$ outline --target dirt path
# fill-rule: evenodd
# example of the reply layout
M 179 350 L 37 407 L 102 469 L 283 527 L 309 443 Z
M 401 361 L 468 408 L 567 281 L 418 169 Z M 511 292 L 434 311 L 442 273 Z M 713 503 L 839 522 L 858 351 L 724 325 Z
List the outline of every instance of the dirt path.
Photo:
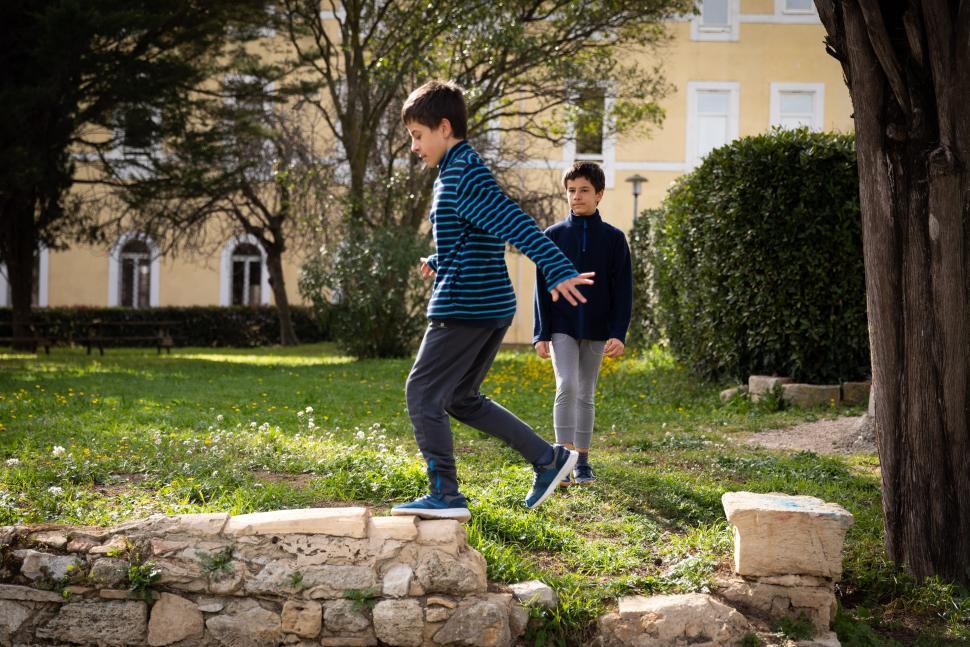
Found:
M 747 443 L 771 449 L 780 449 L 792 451 L 810 451 L 820 454 L 841 454 L 874 453 L 876 450 L 872 433 L 861 427 L 863 416 L 847 417 L 803 423 L 788 428 L 766 431 L 753 434 L 746 439 Z

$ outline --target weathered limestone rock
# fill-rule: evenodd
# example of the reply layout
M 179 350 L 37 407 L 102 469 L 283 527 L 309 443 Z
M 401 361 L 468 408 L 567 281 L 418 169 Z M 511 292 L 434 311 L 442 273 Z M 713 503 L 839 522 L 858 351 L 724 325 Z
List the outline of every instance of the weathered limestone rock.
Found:
M 720 402 L 724 404 L 733 398 L 737 396 L 748 392 L 748 387 L 740 384 L 739 386 L 728 388 L 721 391 L 719 395 Z
M 29 538 L 31 541 L 59 550 L 64 548 L 68 542 L 68 538 L 65 533 L 58 531 L 42 531 L 30 534 Z
M 446 607 L 436 606 L 428 606 L 425 611 L 425 618 L 428 623 L 443 623 L 453 614 L 453 610 Z
M 106 555 L 119 553 L 123 553 L 129 545 L 129 539 L 122 535 L 116 535 L 111 537 L 107 543 L 93 546 L 88 551 L 90 555 Z
M 94 561 L 88 574 L 88 579 L 91 584 L 99 587 L 114 588 L 118 588 L 126 584 L 129 565 L 127 561 L 119 558 L 105 557 Z
M 230 518 L 224 530 L 225 534 L 232 536 L 298 534 L 321 534 L 348 537 L 362 538 L 366 537 L 370 512 L 365 508 L 317 508 L 273 511 L 234 516 Z
M 418 532 L 416 522 L 416 517 L 410 516 L 386 516 L 371 518 L 369 535 L 371 538 L 394 539 L 404 541 L 412 541 L 416 539 Z
M 31 609 L 17 602 L 6 600 L 0 600 L 0 643 L 6 643 L 11 635 L 17 631 L 21 626 L 31 615 Z
M 370 544 L 369 539 L 360 539 L 322 535 L 288 535 L 282 539 L 278 545 L 280 549 L 294 556 L 298 568 L 314 565 L 327 564 L 355 564 L 371 561 Z
M 21 574 L 31 580 L 48 579 L 57 581 L 62 580 L 82 565 L 81 560 L 72 555 L 63 556 L 48 554 L 30 549 L 14 550 L 14 556 L 22 560 Z
M 374 630 L 377 638 L 388 645 L 399 647 L 420 647 L 423 642 L 423 610 L 419 602 L 413 599 L 383 600 L 375 605 L 373 611 Z
M 405 564 L 396 564 L 389 569 L 383 576 L 383 594 L 388 597 L 403 597 L 407 595 L 409 590 L 411 581 L 414 575 L 413 569 L 409 566 Z
M 765 395 L 772 392 L 776 385 L 782 385 L 791 383 L 792 379 L 787 377 L 765 376 L 761 376 L 751 375 L 748 381 L 748 391 L 753 401 L 756 401 Z
M 226 513 L 200 513 L 196 514 L 184 514 L 176 516 L 177 524 L 177 532 L 185 533 L 200 536 L 216 536 L 221 534 L 230 518 L 230 515 Z
M 839 385 L 788 384 L 782 386 L 784 399 L 792 405 L 802 407 L 825 406 L 839 406 L 841 398 L 841 391 Z
M 226 607 L 226 600 L 216 597 L 200 596 L 196 602 L 199 610 L 205 613 L 216 613 L 221 611 Z
M 204 591 L 206 587 L 206 575 L 203 571 L 198 561 L 188 562 L 179 560 L 160 559 L 153 560 L 159 573 L 158 583 L 182 590 L 192 592 Z
M 533 606 L 537 605 L 552 609 L 558 606 L 558 596 L 556 591 L 541 581 L 535 580 L 517 583 L 510 585 L 515 599 L 526 605 Z
M 455 558 L 448 554 L 434 549 L 430 549 L 422 552 L 415 570 L 419 583 L 427 593 L 440 593 L 457 594 L 479 592 L 483 592 L 487 589 L 486 566 L 481 554 L 471 551 L 465 551 Z
M 603 647 L 664 647 L 689 643 L 693 647 L 716 647 L 735 644 L 749 629 L 748 623 L 742 614 L 706 594 L 691 594 L 625 597 L 620 599 L 618 612 L 609 613 L 599 619 L 600 635 L 597 643 Z
M 233 561 L 227 567 L 228 570 L 210 573 L 208 577 L 208 589 L 211 593 L 219 595 L 231 595 L 237 593 L 242 587 L 248 575 L 248 571 L 245 565 L 241 562 Z
M 160 556 L 184 550 L 189 547 L 189 543 L 185 541 L 173 541 L 155 538 L 151 538 L 150 543 L 151 551 L 153 556 Z
M 325 637 L 321 638 L 320 643 L 321 647 L 369 647 L 378 645 L 377 639 L 372 632 L 366 632 L 360 636 L 355 636 Z
M 331 632 L 341 634 L 347 633 L 354 634 L 361 632 L 370 627 L 370 621 L 352 600 L 342 599 L 325 602 L 323 615 L 325 628 Z
M 871 381 L 865 381 L 863 382 L 846 382 L 841 385 L 841 390 L 842 402 L 849 405 L 860 405 L 868 402 L 871 386 Z
M 81 536 L 83 537 L 72 537 L 68 542 L 65 549 L 69 552 L 80 553 L 85 553 L 89 551 L 93 548 L 98 545 L 98 542 L 91 538 Z
M 795 645 L 795 647 L 841 647 L 841 643 L 838 638 L 835 632 L 827 632 L 818 635 L 811 639 L 798 641 Z
M 147 608 L 144 602 L 128 601 L 70 602 L 61 607 L 59 613 L 47 623 L 36 630 L 37 638 L 43 640 L 89 644 L 123 645 L 144 643 L 147 629 Z
M 524 634 L 527 628 L 530 617 L 529 610 L 518 604 L 511 605 L 509 619 L 510 632 L 513 639 L 518 638 Z
M 722 502 L 727 518 L 734 525 L 735 573 L 744 576 L 767 576 L 797 574 L 817 576 L 839 581 L 842 570 L 842 550 L 845 533 L 854 521 L 852 515 L 841 506 L 812 497 L 777 494 L 759 494 L 744 492 L 728 492 L 723 495 Z
M 176 595 L 162 592 L 153 606 L 148 624 L 148 644 L 154 647 L 159 647 L 187 639 L 201 639 L 204 633 L 204 623 L 203 616 L 197 605 L 191 601 Z
M 509 623 L 509 605 L 500 595 L 494 595 L 480 599 L 470 598 L 459 605 L 445 624 L 434 636 L 434 642 L 440 644 L 453 644 L 480 647 L 504 647 L 511 645 L 512 635 Z
M 0 599 L 6 599 L 20 601 L 49 602 L 56 602 L 60 603 L 64 602 L 63 597 L 53 591 L 40 590 L 29 587 L 16 585 L 0 584 Z
M 454 520 L 422 520 L 417 523 L 418 531 L 417 542 L 421 545 L 434 546 L 438 549 L 457 556 L 460 547 L 467 545 L 467 535 L 462 524 Z
M 717 594 L 730 603 L 755 612 L 760 612 L 774 619 L 790 616 L 795 617 L 803 616 L 819 630 L 828 631 L 836 610 L 837 605 L 832 584 L 825 584 L 817 586 L 788 586 L 766 583 L 762 580 L 745 580 L 739 576 L 718 581 Z
M 322 565 L 301 570 L 302 578 L 302 586 L 308 590 L 308 594 L 311 599 L 331 598 L 341 598 L 348 591 L 372 590 L 376 587 L 377 582 L 374 570 L 368 566 L 338 565 Z
M 253 601 L 247 600 L 251 604 L 244 606 L 237 606 L 233 614 L 213 616 L 206 621 L 206 628 L 224 647 L 275 647 L 283 638 L 280 616 L 261 607 Z
M 313 638 L 319 635 L 322 628 L 323 609 L 320 603 L 313 601 L 307 601 L 287 600 L 283 606 L 281 617 L 283 632 L 297 635 L 306 638 Z

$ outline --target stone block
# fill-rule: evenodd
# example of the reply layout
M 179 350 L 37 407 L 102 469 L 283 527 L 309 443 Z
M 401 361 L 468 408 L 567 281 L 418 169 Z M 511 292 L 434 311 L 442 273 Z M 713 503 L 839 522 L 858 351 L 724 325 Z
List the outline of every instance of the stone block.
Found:
M 225 647 L 265 647 L 278 645 L 282 640 L 283 636 L 280 616 L 261 607 L 253 601 L 246 601 L 253 603 L 246 608 L 238 608 L 235 613 L 210 617 L 206 621 L 206 629 L 215 639 Z
M 201 612 L 195 603 L 179 596 L 163 592 L 152 607 L 148 627 L 148 644 L 154 647 L 159 647 L 188 639 L 202 639 L 204 632 L 204 620 Z
M 358 507 L 349 508 L 319 508 L 284 510 L 241 515 L 230 518 L 224 530 L 225 535 L 237 536 L 258 535 L 315 534 L 360 538 L 366 537 L 370 512 L 366 508 Z
M 465 550 L 457 558 L 447 553 L 433 549 L 426 549 L 421 552 L 415 572 L 418 582 L 426 593 L 464 594 L 478 592 L 483 592 L 487 589 L 486 564 L 481 555 L 472 549 Z
M 737 644 L 745 633 L 749 631 L 749 624 L 742 614 L 709 595 L 697 593 L 690 594 L 622 597 L 619 602 L 619 610 L 602 616 L 599 622 L 601 644 L 605 647 L 665 647 L 673 645 L 688 644 L 694 647 L 715 647 Z
M 467 535 L 461 523 L 456 520 L 422 520 L 417 523 L 418 533 L 417 542 L 421 545 L 437 546 L 450 552 L 457 554 L 459 548 L 467 545 Z
M 45 602 L 64 602 L 62 596 L 55 592 L 35 589 L 30 587 L 16 585 L 0 584 L 0 599 L 4 599 L 20 601 Z
M 237 593 L 242 587 L 249 573 L 244 563 L 236 561 L 231 561 L 224 570 L 208 573 L 208 592 L 219 595 L 232 595 Z
M 868 403 L 871 386 L 871 381 L 865 381 L 863 382 L 846 382 L 841 385 L 841 395 L 843 403 L 849 405 L 862 405 Z
M 329 636 L 321 638 L 320 643 L 321 647 L 367 647 L 376 646 L 378 643 L 376 638 L 372 632 L 367 632 L 359 636 Z
M 6 600 L 0 600 L 0 637 L 4 637 L 4 633 L 8 637 L 17 631 L 21 626 L 31 615 L 31 609 L 24 605 L 14 601 Z
M 370 523 L 369 536 L 372 538 L 393 539 L 403 541 L 412 541 L 417 538 L 418 532 L 415 516 L 385 516 L 371 518 Z
M 128 538 L 122 535 L 111 536 L 108 542 L 91 547 L 88 552 L 92 555 L 110 555 L 123 553 L 127 549 L 129 542 Z
M 739 386 L 733 387 L 722 390 L 719 395 L 720 402 L 724 404 L 733 398 L 741 394 L 747 393 L 748 389 L 746 386 L 741 385 Z
M 372 561 L 370 540 L 322 535 L 285 535 L 277 545 L 279 549 L 294 556 L 296 560 L 296 566 L 301 568 L 307 566 L 325 564 L 358 564 Z
M 785 617 L 805 617 L 819 630 L 828 632 L 837 607 L 833 586 L 830 582 L 819 586 L 787 586 L 766 583 L 758 579 L 749 580 L 739 577 L 718 580 L 716 593 L 730 603 L 776 620 Z
M 373 613 L 374 631 L 378 640 L 395 647 L 420 647 L 423 641 L 424 613 L 419 601 L 412 599 L 401 600 L 382 600 L 374 606 Z
M 296 635 L 305 638 L 313 638 L 319 635 L 322 628 L 323 611 L 320 603 L 313 601 L 286 600 L 283 605 L 281 619 L 283 632 Z
M 763 396 L 773 391 L 776 385 L 782 385 L 791 383 L 792 379 L 788 377 L 766 376 L 751 375 L 748 381 L 748 392 L 753 396 Z
M 29 535 L 29 540 L 45 546 L 59 550 L 65 548 L 68 542 L 68 538 L 65 533 L 58 531 L 41 531 Z
M 488 596 L 484 599 L 470 598 L 462 602 L 439 631 L 434 636 L 434 642 L 438 644 L 456 644 L 480 647 L 508 647 L 512 641 L 512 635 L 509 623 L 509 605 L 499 596 Z
M 839 406 L 841 399 L 840 385 L 785 384 L 782 388 L 784 400 L 792 405 L 805 408 L 819 406 Z
M 35 635 L 40 640 L 97 645 L 114 645 L 145 644 L 147 629 L 147 608 L 145 603 L 140 601 L 98 601 L 90 602 L 69 603 L 62 606 L 58 614 L 45 624 L 37 628 Z
M 558 606 L 558 596 L 556 591 L 541 581 L 535 580 L 523 582 L 515 583 L 511 585 L 512 592 L 515 598 L 523 604 L 531 606 L 541 606 L 550 609 L 552 609 Z
M 177 532 L 185 533 L 200 536 L 216 536 L 221 534 L 230 518 L 229 513 L 199 513 L 195 514 L 187 514 L 177 515 L 174 517 L 177 522 Z
M 375 570 L 368 566 L 338 565 L 324 565 L 322 566 L 308 567 L 300 571 L 302 575 L 302 586 L 308 590 L 309 597 L 313 599 L 328 598 L 341 598 L 348 591 L 371 590 L 377 586 L 377 580 Z
M 414 575 L 413 569 L 409 566 L 405 564 L 395 564 L 384 573 L 383 578 L 383 594 L 387 597 L 403 597 L 408 595 L 411 581 Z
M 743 576 L 810 575 L 839 581 L 842 571 L 842 550 L 845 533 L 854 521 L 853 516 L 841 506 L 812 497 L 780 494 L 760 494 L 744 492 L 727 492 L 721 498 L 728 521 L 734 525 L 735 572 Z
M 47 579 L 59 581 L 76 572 L 81 567 L 82 563 L 80 559 L 73 555 L 62 556 L 49 554 L 29 549 L 14 551 L 14 556 L 22 560 L 21 574 L 31 580 Z
M 103 557 L 94 561 L 88 574 L 89 581 L 94 585 L 100 588 L 118 588 L 122 586 L 127 582 L 129 564 L 125 559 L 107 557 Z
M 353 601 L 346 599 L 327 601 L 323 607 L 323 622 L 327 631 L 339 634 L 357 634 L 369 628 L 371 623 L 368 618 L 358 606 Z

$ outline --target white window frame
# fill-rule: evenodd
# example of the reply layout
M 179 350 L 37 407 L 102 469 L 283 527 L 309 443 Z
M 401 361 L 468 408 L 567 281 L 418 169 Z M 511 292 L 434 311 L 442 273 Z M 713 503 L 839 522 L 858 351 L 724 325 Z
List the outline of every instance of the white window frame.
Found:
M 786 0 L 774 0 L 774 9 L 773 13 L 763 14 L 743 14 L 740 18 L 740 22 L 750 24 L 821 24 L 821 20 L 813 4 L 813 11 L 788 10 L 786 4 Z
M 788 9 L 787 4 L 788 0 L 775 0 L 775 11 L 776 15 L 795 16 L 805 16 L 818 17 L 817 10 L 813 2 L 810 9 L 806 10 L 792 9 Z
M 38 290 L 38 297 L 36 307 L 48 307 L 49 303 L 48 299 L 49 269 L 49 251 L 47 247 L 41 244 L 38 248 L 38 257 L 39 266 L 37 292 Z M 12 292 L 5 264 L 0 263 L 0 307 L 11 307 Z
M 697 126 L 699 117 L 697 98 L 698 92 L 705 91 L 729 91 L 728 109 L 729 107 L 727 142 L 737 139 L 739 135 L 739 109 L 740 83 L 732 81 L 689 81 L 687 85 L 687 123 L 685 160 L 689 168 L 696 166 L 700 161 L 698 146 Z
M 571 123 L 563 148 L 563 161 L 565 169 L 576 160 L 593 161 L 600 165 L 604 172 L 606 183 L 606 188 L 614 188 L 616 165 L 616 139 L 612 114 L 615 104 L 615 93 L 611 84 L 605 85 L 602 149 L 601 155 L 589 154 L 577 155 L 575 125 Z
M 220 306 L 232 306 L 232 256 L 236 246 L 242 243 L 253 244 L 259 252 L 262 258 L 260 289 L 260 305 L 269 305 L 270 293 L 266 257 L 265 251 L 254 236 L 250 234 L 241 234 L 230 239 L 223 247 L 220 259 Z
M 824 122 L 824 83 L 776 82 L 771 82 L 770 87 L 770 123 L 772 127 L 781 125 L 781 93 L 786 92 L 794 92 L 813 93 L 813 122 L 810 128 L 814 131 L 822 131 Z
M 160 253 L 157 245 L 152 238 L 140 232 L 128 232 L 119 237 L 109 252 L 108 297 L 108 307 L 120 307 L 121 250 L 128 241 L 137 238 L 146 243 L 149 249 L 150 257 L 150 278 L 149 307 L 159 307 L 160 279 Z
M 728 26 L 720 28 L 703 27 L 701 23 L 702 17 L 700 12 L 702 8 L 703 0 L 697 0 L 697 12 L 691 16 L 691 31 L 690 38 L 694 41 L 738 41 L 740 32 L 740 0 L 727 0 L 728 7 Z

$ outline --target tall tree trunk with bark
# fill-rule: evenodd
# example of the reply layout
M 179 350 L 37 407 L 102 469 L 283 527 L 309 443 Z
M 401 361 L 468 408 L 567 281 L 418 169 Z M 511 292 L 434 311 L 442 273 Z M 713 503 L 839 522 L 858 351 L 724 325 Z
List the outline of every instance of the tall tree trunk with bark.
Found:
M 827 51 L 840 61 L 853 102 L 859 173 L 877 441 L 881 466 L 886 547 L 890 557 L 918 578 L 933 575 L 964 582 L 970 580 L 970 436 L 968 429 L 968 375 L 970 359 L 970 222 L 970 0 L 883 3 L 876 0 L 815 0 L 827 34 Z
M 267 249 L 267 268 L 269 276 L 269 280 L 278 312 L 280 327 L 280 343 L 284 346 L 292 346 L 299 344 L 292 322 L 292 317 L 286 290 L 282 264 L 282 253 L 274 249 Z
M 5 262 L 7 277 L 10 288 L 12 312 L 12 336 L 21 340 L 13 343 L 13 348 L 21 350 L 30 350 L 30 344 L 22 340 L 30 336 L 30 323 L 32 312 L 32 298 L 34 290 L 34 278 L 33 274 L 34 256 L 38 241 L 35 224 L 33 200 L 28 196 L 15 195 L 5 198 L 0 217 L 3 226 L 0 230 L 0 242 L 3 246 L 0 255 Z

